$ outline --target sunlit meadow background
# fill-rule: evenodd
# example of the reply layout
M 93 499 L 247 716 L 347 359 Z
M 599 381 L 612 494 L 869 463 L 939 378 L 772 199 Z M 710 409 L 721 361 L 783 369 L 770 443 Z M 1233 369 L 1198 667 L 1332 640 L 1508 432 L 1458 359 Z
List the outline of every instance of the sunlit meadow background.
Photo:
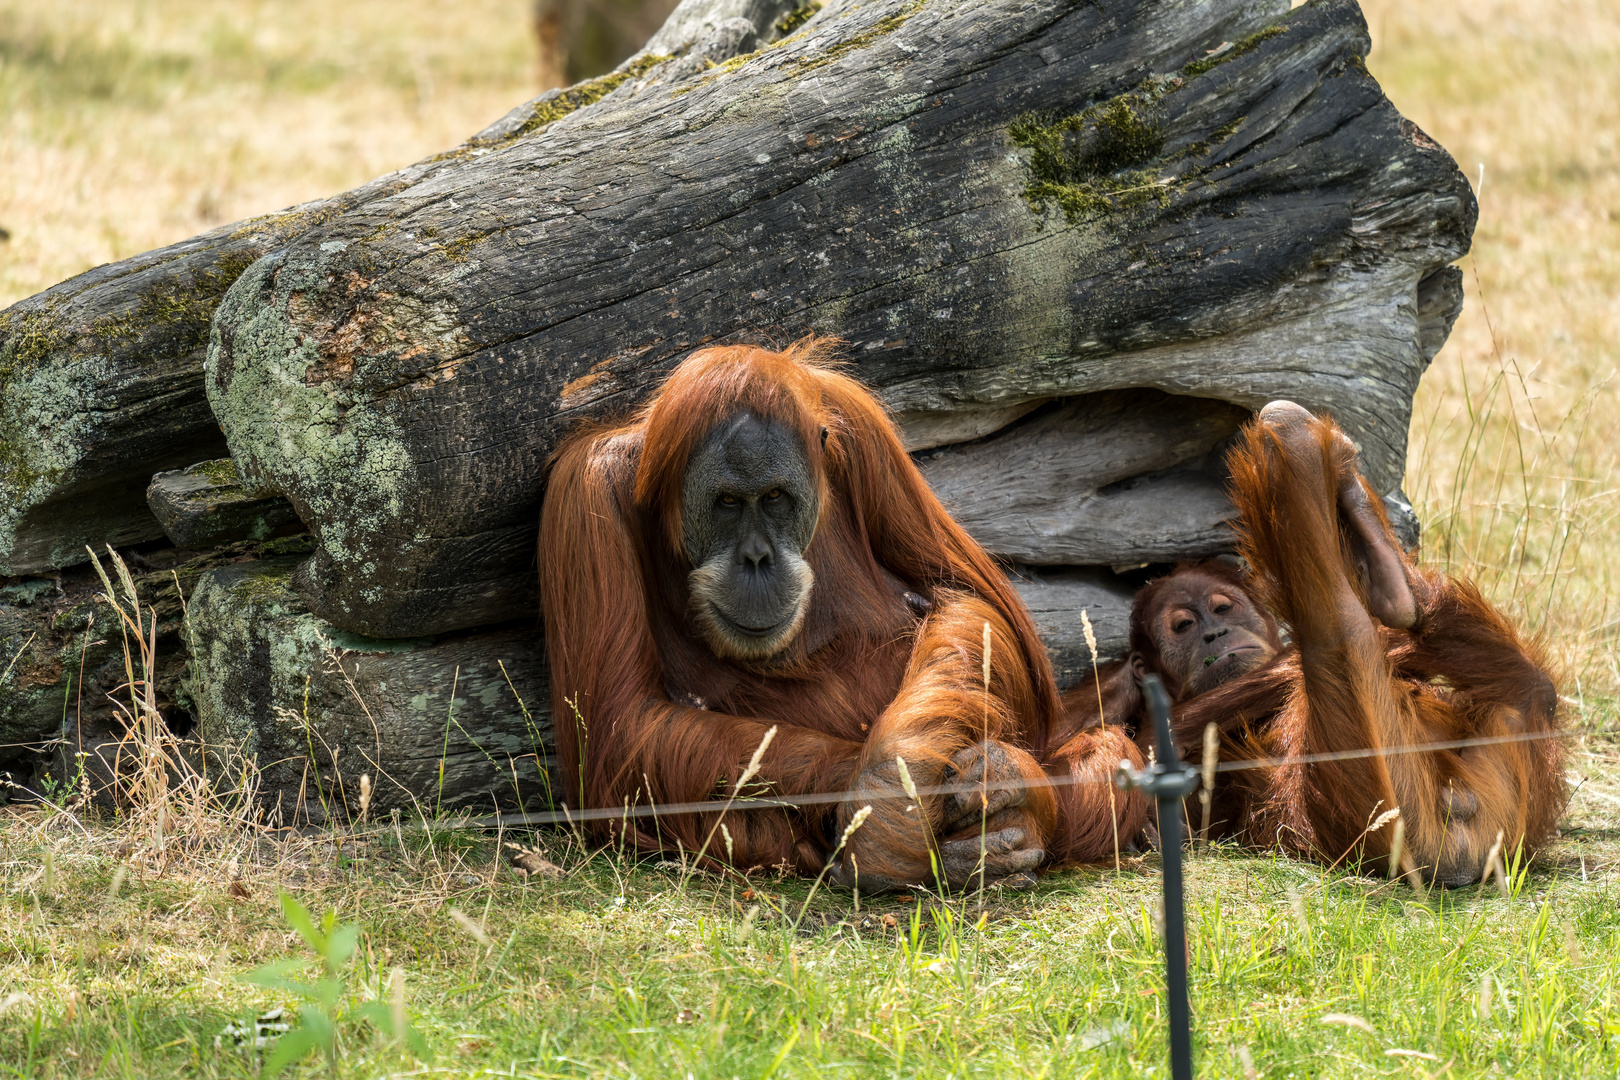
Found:
M 334 1074 L 745 1076 L 1163 1075 L 1153 859 L 1050 877 L 1034 895 L 941 905 L 820 895 L 804 909 L 809 883 L 766 879 L 746 887 L 652 868 L 541 836 L 567 878 L 519 882 L 487 838 L 436 830 L 267 842 L 182 813 L 168 827 L 199 846 L 153 857 L 133 824 L 47 806 L 0 810 L 0 1076 L 256 1075 L 260 1058 L 214 1042 L 225 1023 L 304 1000 L 296 989 L 248 986 L 237 976 L 280 955 L 312 956 L 277 908 L 278 886 L 364 930 L 335 1002 Z M 1189 909 L 1200 1073 L 1211 1076 L 1613 1076 L 1620 1072 L 1620 757 L 1615 733 L 1620 605 L 1613 602 L 1620 441 L 1620 3 L 1615 0 L 1368 0 L 1373 72 L 1399 108 L 1451 151 L 1480 193 L 1481 217 L 1466 271 L 1467 306 L 1419 392 L 1406 487 L 1425 521 L 1425 558 L 1478 577 L 1498 603 L 1543 634 L 1564 672 L 1571 722 L 1585 733 L 1569 754 L 1576 791 L 1560 846 L 1501 897 L 1495 889 L 1429 896 L 1354 874 L 1228 851 L 1192 860 Z M 336 192 L 454 144 L 540 89 L 530 10 L 525 0 L 0 0 L 0 306 L 78 272 L 231 221 Z M 399 1001 L 427 1048 L 389 1041 L 348 1010 L 396 998 L 387 972 L 403 973 Z

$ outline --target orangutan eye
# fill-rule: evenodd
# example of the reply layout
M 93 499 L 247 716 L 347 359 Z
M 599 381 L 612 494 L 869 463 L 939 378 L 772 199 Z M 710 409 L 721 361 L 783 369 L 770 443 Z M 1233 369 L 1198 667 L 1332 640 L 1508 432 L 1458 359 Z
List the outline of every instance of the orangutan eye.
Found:
M 1171 627 L 1173 632 L 1178 634 L 1183 633 L 1194 625 L 1194 620 L 1186 618 L 1181 618 L 1173 621 Z
M 1229 602 L 1222 602 L 1213 607 L 1213 613 L 1219 615 L 1223 615 L 1231 611 L 1233 605 Z
M 778 499 L 782 496 L 781 490 L 773 488 L 765 494 L 765 499 L 769 501 L 774 501 Z
M 724 506 L 730 507 L 738 504 L 738 500 L 734 495 L 724 494 L 719 497 L 719 503 Z

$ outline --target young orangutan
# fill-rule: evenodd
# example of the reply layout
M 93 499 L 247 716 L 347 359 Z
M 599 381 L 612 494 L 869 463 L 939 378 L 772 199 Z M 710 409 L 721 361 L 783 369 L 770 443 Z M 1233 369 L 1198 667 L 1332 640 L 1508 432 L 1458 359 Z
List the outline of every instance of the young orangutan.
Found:
M 1229 457 L 1233 497 L 1242 518 L 1239 550 L 1249 572 L 1217 559 L 1184 566 L 1145 587 L 1136 598 L 1131 621 L 1132 657 L 1104 674 L 1104 711 L 1111 723 L 1133 725 L 1144 748 L 1153 740 L 1137 682 L 1150 671 L 1160 675 L 1175 702 L 1173 730 L 1187 760 L 1200 760 L 1206 724 L 1219 726 L 1221 761 L 1275 759 L 1559 731 L 1556 688 L 1541 654 L 1467 581 L 1415 568 L 1395 542 L 1379 501 L 1356 470 L 1354 445 L 1333 423 L 1289 402 L 1273 402 L 1249 425 Z M 1333 863 L 1346 858 L 1387 866 L 1395 828 L 1367 829 L 1381 814 L 1399 807 L 1404 833 L 1402 867 L 1449 886 L 1478 882 L 1498 836 L 1507 854 L 1547 842 L 1566 800 L 1556 736 L 1427 751 L 1264 766 L 1221 774 L 1213 794 L 1212 833 Z M 1064 696 L 1070 729 L 1097 723 L 1097 687 L 1089 681 Z M 1195 796 L 1186 806 L 1195 826 L 1201 813 Z M 1278 624 L 1288 627 L 1293 644 L 1284 646 Z

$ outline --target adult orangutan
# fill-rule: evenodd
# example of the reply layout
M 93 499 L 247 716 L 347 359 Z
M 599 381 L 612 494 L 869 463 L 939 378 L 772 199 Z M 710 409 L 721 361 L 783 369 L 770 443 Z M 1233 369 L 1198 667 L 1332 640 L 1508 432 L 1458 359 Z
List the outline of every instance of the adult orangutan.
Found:
M 1219 725 L 1221 760 L 1291 757 L 1558 731 L 1556 688 L 1538 651 L 1466 581 L 1418 569 L 1400 552 L 1379 501 L 1356 470 L 1354 446 L 1333 423 L 1289 402 L 1273 402 L 1247 428 L 1227 460 L 1242 524 L 1239 549 L 1249 572 L 1218 560 L 1183 566 L 1138 593 L 1131 621 L 1132 658 L 1104 675 L 1106 714 L 1152 740 L 1136 681 L 1150 671 L 1160 675 L 1175 702 L 1173 730 L 1190 760 L 1199 760 L 1206 723 Z M 1508 853 L 1549 839 L 1565 798 L 1556 737 L 1421 752 L 1269 766 L 1222 774 L 1213 796 L 1213 832 L 1331 862 L 1349 857 L 1387 866 L 1394 827 L 1366 831 L 1381 813 L 1399 807 L 1404 825 L 1403 866 L 1449 886 L 1479 881 L 1499 832 Z M 1065 698 L 1070 724 L 1083 724 L 1097 715 L 1097 688 L 1088 682 Z M 1290 647 L 1280 640 L 1279 621 L 1292 633 Z
M 1098 858 L 1112 845 L 1107 784 L 1022 787 L 1052 769 L 1103 782 L 1121 758 L 1142 761 L 1124 731 L 1086 732 L 1059 746 L 1053 738 L 1061 707 L 1044 649 L 1022 604 L 996 565 L 948 516 L 906 454 L 890 419 L 869 392 L 828 363 L 823 345 L 807 339 L 781 353 L 740 346 L 704 350 L 689 357 L 632 420 L 575 433 L 555 456 L 540 531 L 541 588 L 556 711 L 559 751 L 569 804 L 593 808 L 648 807 L 727 798 L 773 725 L 754 785 L 778 797 L 850 790 L 842 804 L 726 815 L 734 866 L 782 865 L 819 872 L 859 808 L 873 807 L 834 866 L 834 878 L 869 891 L 932 880 L 931 855 L 952 887 L 1024 874 L 1051 859 Z M 644 850 L 698 850 L 713 833 L 715 812 L 610 821 L 603 830 Z M 987 791 L 906 799 L 895 759 L 904 758 L 916 786 L 986 781 Z M 1146 816 L 1140 798 L 1116 798 L 1121 834 L 1133 836 Z M 982 666 L 986 623 L 992 644 L 988 688 Z

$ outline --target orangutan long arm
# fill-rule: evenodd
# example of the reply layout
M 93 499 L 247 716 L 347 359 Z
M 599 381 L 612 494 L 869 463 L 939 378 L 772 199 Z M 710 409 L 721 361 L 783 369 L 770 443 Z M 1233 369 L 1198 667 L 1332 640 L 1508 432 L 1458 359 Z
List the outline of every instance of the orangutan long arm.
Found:
M 1330 422 L 1283 403 L 1267 407 L 1229 460 L 1244 531 L 1243 549 L 1273 609 L 1292 629 L 1300 657 L 1300 691 L 1271 724 L 1274 749 L 1286 755 L 1350 752 L 1506 733 L 1531 721 L 1526 711 L 1540 711 L 1539 724 L 1551 724 L 1550 710 L 1525 710 L 1525 703 L 1548 697 L 1549 681 L 1509 628 L 1467 586 L 1416 574 L 1405 563 L 1376 503 L 1355 468 L 1354 448 Z M 1294 808 L 1321 854 L 1334 859 L 1359 843 L 1367 856 L 1387 856 L 1394 828 L 1362 836 L 1375 814 L 1400 807 L 1409 858 L 1443 881 L 1457 883 L 1476 878 L 1498 831 L 1530 840 L 1549 800 L 1549 750 L 1525 744 L 1502 744 L 1469 750 L 1394 754 L 1278 768 L 1272 782 L 1276 804 Z M 1463 680 L 1443 689 L 1396 675 L 1386 633 L 1368 612 L 1369 602 L 1400 623 L 1414 623 L 1417 654 L 1445 652 L 1448 639 L 1480 653 L 1447 676 Z M 1371 543 L 1382 549 L 1356 559 L 1357 546 Z M 1397 567 L 1402 580 L 1390 581 L 1379 565 Z M 1357 563 L 1370 568 L 1372 580 L 1362 587 Z M 1490 673 L 1492 652 L 1504 666 L 1500 674 Z
M 934 608 L 919 630 L 905 679 L 895 698 L 874 725 L 858 764 L 856 790 L 840 820 L 845 822 L 859 805 L 872 805 L 875 811 L 849 843 L 849 851 L 867 874 L 898 882 L 930 880 L 929 851 L 947 839 L 954 823 L 984 807 L 996 829 L 1022 829 L 1025 848 L 1040 851 L 1056 824 L 1056 803 L 1040 765 L 1024 742 L 1036 692 L 1014 631 L 993 605 L 973 595 L 940 590 Z M 993 770 L 1001 782 L 1035 781 L 1030 788 L 924 796 L 915 810 L 901 797 L 897 758 L 904 758 L 913 781 L 919 788 L 955 782 L 967 785 Z M 988 693 L 985 679 L 984 634 L 988 623 L 991 637 Z M 978 755 L 971 748 L 989 744 L 988 756 Z

